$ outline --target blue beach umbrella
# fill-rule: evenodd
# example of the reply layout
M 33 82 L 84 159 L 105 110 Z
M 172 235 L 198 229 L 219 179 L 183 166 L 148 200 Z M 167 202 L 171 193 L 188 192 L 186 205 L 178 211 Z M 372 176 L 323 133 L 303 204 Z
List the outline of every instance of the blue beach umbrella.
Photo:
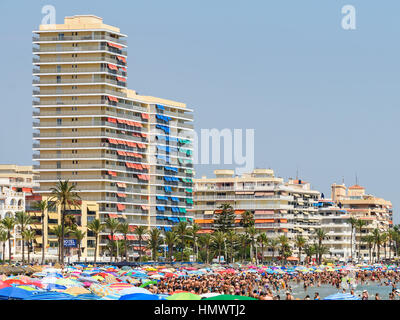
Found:
M 157 295 L 152 294 L 136 293 L 134 294 L 130 294 L 121 296 L 119 299 L 120 300 L 166 300 L 165 298 Z
M 2 289 L 0 289 L 0 300 L 14 299 L 18 299 L 20 300 L 33 296 L 34 292 L 35 291 L 30 291 L 22 289 L 15 287 L 6 287 Z

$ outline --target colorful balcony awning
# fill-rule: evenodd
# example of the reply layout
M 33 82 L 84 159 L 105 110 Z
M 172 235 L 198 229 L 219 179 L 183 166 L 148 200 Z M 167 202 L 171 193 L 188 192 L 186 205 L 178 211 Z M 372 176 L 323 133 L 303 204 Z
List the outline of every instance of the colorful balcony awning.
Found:
M 112 47 L 119 48 L 117 49 L 122 49 L 123 47 L 119 45 L 109 42 L 107 42 L 108 45 Z
M 114 70 L 118 71 L 118 67 L 112 64 L 108 64 L 108 68 Z
M 142 119 L 149 119 L 149 114 L 143 113 L 141 115 Z
M 124 57 L 118 56 L 117 55 L 117 59 L 124 62 L 125 63 L 126 63 L 126 59 Z
M 126 210 L 124 209 L 126 208 L 125 205 L 121 204 L 117 204 L 117 209 L 120 211 Z
M 108 96 L 106 97 L 111 101 L 118 102 L 118 99 L 116 97 Z

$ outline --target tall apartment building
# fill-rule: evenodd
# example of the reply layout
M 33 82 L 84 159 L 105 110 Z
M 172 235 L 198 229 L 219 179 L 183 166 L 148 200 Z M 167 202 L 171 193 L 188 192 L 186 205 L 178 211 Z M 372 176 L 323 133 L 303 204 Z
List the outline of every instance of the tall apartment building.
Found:
M 367 224 L 363 227 L 361 236 L 358 231 L 355 234 L 355 247 L 353 252 L 354 258 L 358 258 L 358 245 L 360 245 L 360 252 L 361 258 L 368 260 L 369 254 L 369 249 L 365 243 L 360 242 L 360 238 L 372 233 L 374 229 L 378 229 L 381 232 L 387 232 L 393 224 L 392 215 L 393 214 L 392 205 L 390 201 L 375 196 L 370 194 L 366 194 L 365 188 L 356 184 L 348 188 L 343 184 L 332 184 L 331 188 L 332 194 L 332 199 L 344 209 L 345 209 L 350 216 L 354 218 L 364 220 Z M 383 252 L 381 252 L 383 258 Z
M 0 165 L 0 219 L 7 217 L 15 217 L 15 213 L 19 211 L 25 211 L 26 199 L 31 195 L 33 188 L 38 185 L 34 182 L 34 176 L 32 166 L 4 165 Z M 18 226 L 15 226 L 14 230 L 12 233 L 11 246 L 13 256 L 21 252 L 22 244 L 20 231 Z M 8 252 L 8 241 L 6 244 L 6 252 Z
M 178 222 L 193 218 L 186 212 L 192 205 L 192 186 L 193 166 L 192 153 L 193 113 L 184 103 L 139 94 L 127 88 L 127 38 L 118 28 L 104 24 L 101 18 L 93 16 L 65 17 L 64 24 L 42 25 L 33 34 L 33 84 L 34 130 L 33 159 L 41 163 L 34 168 L 39 172 L 40 194 L 46 196 L 58 180 L 68 180 L 75 185 L 83 202 L 94 201 L 98 206 L 98 215 L 103 222 L 108 216 L 130 223 L 132 232 L 139 225 L 167 230 Z M 100 256 L 104 255 L 108 236 L 102 233 Z M 135 241 L 133 233 L 127 239 Z M 133 250 L 132 255 L 137 255 L 137 250 Z

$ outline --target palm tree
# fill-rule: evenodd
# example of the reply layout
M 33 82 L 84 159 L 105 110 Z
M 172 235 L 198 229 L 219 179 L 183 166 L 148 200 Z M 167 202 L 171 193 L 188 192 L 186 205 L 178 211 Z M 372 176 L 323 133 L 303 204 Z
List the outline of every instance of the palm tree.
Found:
M 382 244 L 383 240 L 382 235 L 379 230 L 378 228 L 377 228 L 373 230 L 372 234 L 374 238 L 374 242 L 377 248 L 377 253 L 376 262 L 379 262 L 380 258 L 380 247 Z
M 72 231 L 73 238 L 74 236 L 77 241 L 78 251 L 78 263 L 80 262 L 81 252 L 81 245 L 82 241 L 84 238 L 86 234 L 86 232 L 84 232 L 78 229 L 76 229 Z
M 349 222 L 351 226 L 351 257 L 353 260 L 353 240 L 354 230 L 357 224 L 357 219 L 356 219 L 352 217 L 349 220 Z
M 51 194 L 51 200 L 57 202 L 61 207 L 61 238 L 60 263 L 64 265 L 64 246 L 65 224 L 65 218 L 67 207 L 72 205 L 77 206 L 80 199 L 78 195 L 75 191 L 75 185 L 69 184 L 69 180 L 63 181 L 59 180 L 54 188 L 50 188 Z
M 112 249 L 114 246 L 114 233 L 118 231 L 120 223 L 119 223 L 118 219 L 111 218 L 107 218 L 107 219 L 105 222 L 106 229 L 107 229 L 110 234 L 109 239 L 110 239 L 111 247 Z M 114 257 L 113 252 L 115 250 L 111 250 L 111 260 L 112 262 Z M 115 258 L 117 261 L 118 257 L 118 253 Z M 117 243 L 117 247 L 118 249 L 118 245 Z
M 326 233 L 323 229 L 319 228 L 317 230 L 316 228 L 314 232 L 318 242 L 317 250 L 318 256 L 318 262 L 320 265 L 322 260 L 322 256 L 321 252 L 323 252 L 322 246 L 322 242 L 325 238 L 326 237 Z
M 228 230 L 226 233 L 226 240 L 229 245 L 227 252 L 227 261 L 232 263 L 233 259 L 237 238 L 237 235 L 235 231 L 233 230 Z
M 182 260 L 183 258 L 183 252 L 186 246 L 186 241 L 189 235 L 188 224 L 187 222 L 181 221 L 174 227 L 174 231 L 175 231 L 178 237 L 182 252 Z
M 372 251 L 371 253 L 374 243 L 374 236 L 370 234 L 371 235 L 364 236 L 362 240 L 363 240 L 363 242 L 367 243 L 369 250 L 369 262 L 371 265 L 372 261 Z
M 394 241 L 397 235 L 397 232 L 393 229 L 389 229 L 388 234 L 389 250 L 389 258 L 391 261 L 391 256 L 393 250 L 394 252 Z
M 61 256 L 62 252 L 61 248 L 64 240 L 63 240 L 65 235 L 68 235 L 71 231 L 69 227 L 64 227 L 64 228 L 60 225 L 58 225 L 49 230 L 51 231 L 50 232 L 55 234 L 58 240 L 58 246 L 59 250 L 58 251 L 58 255 L 59 261 L 61 260 Z
M 273 238 L 272 240 L 271 238 L 268 244 L 269 249 L 271 249 L 272 253 L 272 259 L 273 261 L 275 257 L 275 253 L 278 248 L 279 244 L 279 243 L 278 239 Z
M 356 223 L 356 230 L 357 228 L 359 232 L 359 236 L 358 253 L 358 261 L 360 261 L 361 257 L 360 251 L 361 249 L 361 243 L 362 231 L 363 227 L 368 223 L 364 220 L 358 219 Z
M 11 254 L 11 240 L 12 236 L 11 234 L 14 229 L 16 222 L 14 218 L 10 217 L 5 217 L 1 222 L 3 226 L 6 229 L 7 233 L 7 237 L 9 249 L 9 262 L 11 265 L 11 259 L 12 261 Z
M 30 262 L 30 247 L 32 246 L 32 242 L 35 238 L 36 236 L 36 232 L 33 230 L 25 229 L 21 234 L 24 242 L 25 240 L 28 244 L 28 265 Z
M 199 232 L 201 228 L 198 224 L 194 223 L 189 229 L 190 235 L 193 241 L 193 249 L 195 253 L 196 258 L 196 262 L 198 258 L 198 230 Z
M 282 260 L 282 261 L 285 265 L 287 257 L 289 256 L 288 253 L 290 252 L 289 241 L 289 240 L 286 235 L 283 235 L 278 238 L 278 239 L 280 246 L 280 253 Z
M 134 231 L 135 235 L 137 235 L 139 243 L 139 262 L 143 261 L 142 260 L 142 245 L 143 237 L 147 232 L 147 228 L 144 226 L 137 226 Z
M 105 226 L 99 219 L 95 219 L 88 223 L 87 228 L 94 234 L 95 238 L 95 245 L 94 260 L 94 264 L 96 264 L 97 255 L 97 251 L 99 238 L 99 234 L 104 230 Z
M 169 231 L 165 232 L 165 243 L 167 244 L 168 248 L 168 253 L 170 262 L 172 262 L 173 250 L 173 248 L 178 239 L 178 238 L 175 232 L 173 231 Z
M 221 231 L 215 231 L 212 236 L 212 240 L 216 247 L 217 247 L 218 257 L 218 261 L 220 264 L 221 260 L 220 262 L 222 248 L 224 244 L 225 240 L 225 233 Z
M 381 236 L 382 236 L 382 242 L 384 250 L 384 259 L 386 260 L 387 253 L 386 251 L 387 245 L 389 238 L 389 234 L 387 232 L 383 232 Z
M 255 221 L 254 218 L 254 214 L 250 211 L 246 211 L 241 214 L 242 218 L 240 221 L 240 225 L 245 229 L 249 227 L 254 226 Z
M 261 264 L 264 264 L 264 248 L 267 244 L 268 245 L 269 240 L 265 232 L 263 232 L 257 237 L 257 241 L 261 248 Z
M 119 224 L 119 231 L 123 234 L 124 238 L 124 245 L 125 261 L 128 261 L 127 246 L 127 234 L 129 233 L 130 229 L 129 223 L 123 222 Z
M 304 248 L 304 252 L 305 252 L 307 258 L 306 259 L 308 264 L 311 260 L 313 255 L 316 254 L 316 249 L 315 245 L 310 245 L 306 244 Z
M 241 234 L 239 234 L 239 241 L 241 248 L 242 256 L 241 254 L 241 259 L 243 262 L 246 261 L 247 257 L 247 248 L 249 241 L 249 237 L 246 231 L 245 233 Z
M 200 242 L 203 247 L 204 245 L 204 249 L 206 253 L 206 262 L 208 265 L 209 261 L 209 249 L 211 245 L 212 241 L 212 238 L 210 234 L 204 234 L 203 236 L 199 238 L 199 242 Z
M 160 240 L 161 231 L 157 228 L 152 228 L 149 233 L 150 237 L 149 242 L 149 247 L 152 251 L 152 257 L 153 261 L 157 261 L 158 259 L 158 252 L 160 245 Z
M 247 232 L 249 236 L 250 244 L 250 258 L 252 262 L 253 260 L 254 254 L 254 250 L 255 238 L 257 234 L 257 231 L 255 227 L 253 226 L 251 226 L 247 228 Z
M 48 201 L 44 200 L 40 200 L 42 201 L 37 201 L 34 205 L 35 208 L 41 211 L 41 215 L 42 231 L 42 259 L 41 263 L 43 266 L 45 259 L 45 212 L 53 206 L 51 205 L 50 205 Z
M 3 264 L 5 261 L 5 246 L 8 239 L 8 236 L 7 231 L 1 228 L 0 229 L 0 241 L 2 244 L 2 258 Z
M 24 231 L 25 231 L 26 227 L 32 223 L 32 219 L 30 215 L 27 213 L 23 211 L 19 211 L 21 212 L 16 212 L 15 215 L 16 225 L 18 225 L 20 226 L 20 230 L 21 236 Z M 22 263 L 26 262 L 25 261 L 24 253 L 25 251 L 25 242 L 26 241 L 22 240 Z
M 306 240 L 300 235 L 296 236 L 295 245 L 298 249 L 298 256 L 299 264 L 301 264 L 301 256 L 302 250 L 305 246 L 306 244 Z

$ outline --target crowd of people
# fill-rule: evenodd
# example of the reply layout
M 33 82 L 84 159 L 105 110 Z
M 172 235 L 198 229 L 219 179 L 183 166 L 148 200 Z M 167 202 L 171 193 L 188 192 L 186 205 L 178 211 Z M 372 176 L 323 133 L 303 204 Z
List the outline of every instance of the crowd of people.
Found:
M 200 295 L 204 294 L 213 293 L 248 296 L 263 300 L 294 300 L 292 284 L 302 285 L 304 292 L 304 300 L 320 300 L 321 298 L 318 292 L 314 292 L 311 296 L 307 293 L 311 287 L 317 288 L 323 285 L 330 285 L 335 288 L 340 292 L 356 295 L 355 290 L 356 285 L 364 285 L 373 284 L 391 287 L 391 291 L 388 297 L 382 297 L 391 300 L 396 300 L 396 297 L 400 297 L 400 290 L 397 289 L 397 285 L 400 281 L 400 272 L 390 271 L 384 272 L 378 270 L 374 271 L 360 271 L 354 272 L 354 277 L 352 283 L 347 283 L 348 274 L 339 272 L 302 273 L 290 274 L 266 274 L 262 275 L 255 273 L 216 273 L 198 276 L 177 277 L 173 277 L 161 279 L 158 283 L 150 287 L 150 291 L 156 294 L 169 294 L 179 291 L 185 291 Z M 361 300 L 370 300 L 371 298 L 367 290 L 364 290 L 360 296 Z M 379 300 L 383 299 L 377 292 L 372 299 Z

